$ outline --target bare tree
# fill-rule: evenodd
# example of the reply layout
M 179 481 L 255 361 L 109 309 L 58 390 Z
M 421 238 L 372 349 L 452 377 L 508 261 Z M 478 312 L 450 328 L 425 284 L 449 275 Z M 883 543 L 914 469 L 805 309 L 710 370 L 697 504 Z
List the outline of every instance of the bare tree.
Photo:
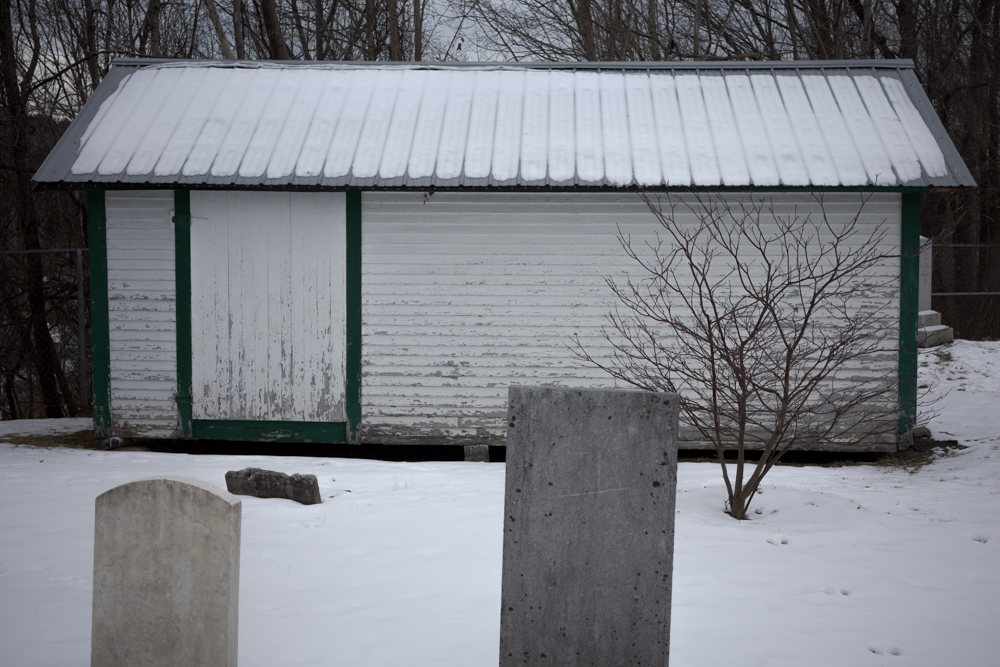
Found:
M 655 242 L 636 243 L 620 232 L 621 247 L 640 270 L 639 278 L 606 279 L 619 304 L 609 315 L 603 333 L 613 352 L 605 356 L 575 340 L 576 356 L 623 382 L 647 390 L 679 393 L 682 419 L 691 437 L 709 442 L 717 452 L 728 494 L 728 513 L 742 520 L 765 474 L 792 448 L 832 442 L 847 447 L 875 439 L 895 438 L 898 422 L 895 365 L 884 363 L 884 355 L 895 358 L 897 322 L 884 295 L 897 288 L 898 274 L 879 270 L 892 255 L 885 252 L 886 227 L 860 222 L 865 200 L 862 196 L 857 214 L 847 220 L 828 217 L 821 195 L 812 214 L 778 213 L 768 199 L 750 195 L 737 202 L 723 197 L 643 199 L 660 225 Z M 735 478 L 731 479 L 724 453 L 735 450 Z M 747 450 L 761 451 L 756 464 L 747 463 Z

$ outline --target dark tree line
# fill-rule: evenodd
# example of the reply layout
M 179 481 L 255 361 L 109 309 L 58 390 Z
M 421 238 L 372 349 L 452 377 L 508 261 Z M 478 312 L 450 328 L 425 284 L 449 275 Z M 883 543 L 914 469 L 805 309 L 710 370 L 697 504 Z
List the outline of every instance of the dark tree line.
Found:
M 0 0 L 0 250 L 86 246 L 85 200 L 79 193 L 33 194 L 30 176 L 118 57 L 304 60 L 588 60 L 611 61 L 911 58 L 916 64 L 917 74 L 980 187 L 972 192 L 935 193 L 924 198 L 923 233 L 951 243 L 1000 243 L 1000 157 L 1000 0 L 435 0 L 11 0 Z M 76 345 L 74 333 L 62 327 L 75 309 L 66 258 L 56 255 L 3 255 L 0 264 L 0 410 L 2 418 L 74 414 L 81 400 L 69 374 L 77 373 L 66 351 Z M 976 266 L 943 276 L 949 291 L 1000 291 L 1000 278 L 986 278 L 988 265 L 1000 257 L 987 252 Z

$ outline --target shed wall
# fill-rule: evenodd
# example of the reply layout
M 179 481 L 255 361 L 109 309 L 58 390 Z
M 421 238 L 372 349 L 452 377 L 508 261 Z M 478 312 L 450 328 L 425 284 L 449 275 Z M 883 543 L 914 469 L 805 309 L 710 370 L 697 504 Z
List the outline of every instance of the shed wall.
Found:
M 575 334 L 591 351 L 608 352 L 599 331 L 614 300 L 604 278 L 638 272 L 617 241 L 618 228 L 636 240 L 653 237 L 658 223 L 637 194 L 420 193 L 365 192 L 363 200 L 363 331 L 362 440 L 383 443 L 504 443 L 507 388 L 511 383 L 579 387 L 613 387 L 614 379 L 576 359 L 569 347 Z M 882 244 L 886 253 L 899 252 L 900 194 L 874 194 L 866 204 L 859 224 L 867 229 L 884 222 L 888 231 Z M 889 260 L 878 272 L 890 284 L 861 294 L 856 307 L 885 306 L 890 313 L 898 313 L 899 260 Z M 831 222 L 846 222 L 856 215 L 861 198 L 858 193 L 826 194 L 823 205 Z M 820 207 L 810 194 L 770 193 L 778 214 L 818 212 Z M 895 373 L 896 354 L 887 354 L 849 372 Z M 694 224 L 694 214 L 678 210 L 678 221 Z
M 174 233 L 171 222 L 174 205 L 173 191 L 108 191 L 106 195 L 110 345 L 111 410 L 115 435 L 155 437 L 175 437 L 177 428 L 177 412 L 174 397 L 177 385 L 175 275 Z

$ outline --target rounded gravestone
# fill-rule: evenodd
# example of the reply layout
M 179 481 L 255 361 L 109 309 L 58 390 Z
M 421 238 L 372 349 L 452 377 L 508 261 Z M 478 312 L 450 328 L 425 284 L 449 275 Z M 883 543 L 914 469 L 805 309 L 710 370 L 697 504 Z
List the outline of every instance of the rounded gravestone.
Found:
M 201 666 L 235 667 L 237 663 L 237 636 L 241 514 L 241 500 L 215 486 L 193 478 L 160 477 L 123 484 L 100 495 L 96 501 L 91 667 Z

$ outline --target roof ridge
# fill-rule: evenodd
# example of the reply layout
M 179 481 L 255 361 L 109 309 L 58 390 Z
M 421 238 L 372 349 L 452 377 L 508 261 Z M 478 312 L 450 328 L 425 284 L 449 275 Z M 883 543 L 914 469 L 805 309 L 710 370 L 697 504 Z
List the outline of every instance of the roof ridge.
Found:
M 165 66 L 200 66 L 246 68 L 274 68 L 351 69 L 361 68 L 378 69 L 388 68 L 417 69 L 606 69 L 610 70 L 739 69 L 806 69 L 843 68 L 914 69 L 914 62 L 908 59 L 876 60 L 793 60 L 771 61 L 695 61 L 559 62 L 537 61 L 507 62 L 481 61 L 472 62 L 460 61 L 310 61 L 288 60 L 284 61 L 252 60 L 170 59 L 164 58 L 115 58 L 112 65 L 134 67 Z

